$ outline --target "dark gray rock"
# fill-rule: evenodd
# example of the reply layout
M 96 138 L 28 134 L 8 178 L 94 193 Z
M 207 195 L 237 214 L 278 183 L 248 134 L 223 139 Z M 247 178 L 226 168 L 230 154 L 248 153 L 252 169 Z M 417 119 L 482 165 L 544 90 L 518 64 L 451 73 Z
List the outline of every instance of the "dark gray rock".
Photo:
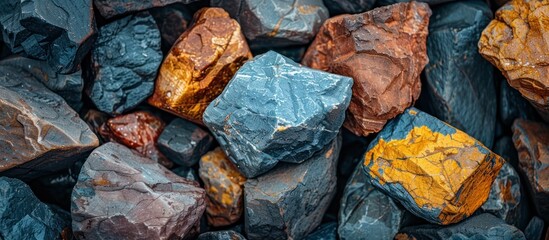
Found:
M 103 17 L 108 18 L 128 13 L 136 12 L 145 10 L 150 9 L 156 7 L 162 7 L 171 4 L 175 3 L 179 3 L 188 4 L 200 0 L 134 0 L 130 1 L 126 0 L 93 0 L 95 7 Z
M 373 8 L 376 0 L 323 0 L 324 3 L 329 10 L 331 16 L 342 14 L 353 14 L 360 13 L 364 12 Z
M 19 180 L 5 177 L 0 177 L 0 239 L 10 240 L 25 239 L 47 240 L 56 239 L 60 239 L 62 233 L 65 229 L 70 227 L 70 215 L 57 208 L 45 204 L 39 201 L 34 195 L 30 188 L 23 182 Z
M 198 239 L 196 240 L 246 240 L 246 238 L 239 233 L 231 230 L 227 230 L 223 231 L 217 231 L 207 232 L 199 235 Z
M 533 106 L 521 95 L 519 91 L 515 89 L 510 86 L 506 79 L 502 79 L 500 85 L 500 91 L 498 108 L 499 112 L 499 117 L 502 122 L 506 127 L 510 127 L 515 119 L 539 120 L 539 116 Z
M 157 145 L 160 151 L 173 162 L 188 167 L 194 165 L 199 161 L 201 156 L 207 153 L 212 145 L 214 139 L 209 133 L 198 126 L 188 121 L 178 118 L 177 118 L 165 127 L 157 141 Z
M 251 48 L 274 47 L 282 47 L 306 44 L 310 43 L 320 28 L 321 24 L 329 17 L 329 13 L 322 0 L 269 0 L 265 1 L 245 0 L 210 0 L 210 5 L 214 7 L 220 7 L 224 9 L 234 18 L 239 22 Z
M 376 3 L 377 6 L 384 6 L 402 2 L 410 2 L 413 0 L 377 0 Z M 430 5 L 435 5 L 444 3 L 449 2 L 456 1 L 454 0 L 416 0 L 414 1 L 420 2 L 424 2 Z
M 254 56 L 262 54 L 272 50 L 278 53 L 287 57 L 296 62 L 301 62 L 304 55 L 307 49 L 308 45 L 301 45 L 301 46 L 279 47 L 275 48 L 271 47 L 263 48 L 252 49 L 252 52 Z
M 494 140 L 496 117 L 496 95 L 493 77 L 493 66 L 479 54 L 477 43 L 481 33 L 493 17 L 491 11 L 486 3 L 480 0 L 447 3 L 432 8 L 433 13 L 430 19 L 429 34 L 427 41 L 427 50 L 429 61 L 424 71 L 426 81 L 422 87 L 424 99 L 420 100 L 420 107 L 434 116 L 467 133 L 481 142 L 488 147 L 492 147 Z
M 84 87 L 81 70 L 71 74 L 57 74 L 47 63 L 47 62 L 35 60 L 23 57 L 12 57 L 0 61 L 0 66 L 10 66 L 19 70 L 28 72 L 42 83 L 49 89 L 61 96 L 75 111 L 79 111 L 83 105 L 82 100 L 82 91 Z
M 527 240 L 542 240 L 542 238 L 544 227 L 544 221 L 540 218 L 536 216 L 534 216 L 530 221 L 525 230 L 524 233 Z
M 481 207 L 481 211 L 493 214 L 493 215 L 502 219 L 507 223 L 511 225 L 517 226 L 520 215 L 527 214 L 520 211 L 520 205 L 525 203 L 521 202 L 523 192 L 521 186 L 520 177 L 513 167 L 507 161 L 501 168 L 497 177 L 493 183 L 487 200 Z
M 196 170 L 195 169 L 183 166 L 172 169 L 170 170 L 177 175 L 186 179 L 192 180 L 197 182 L 199 181 L 199 177 Z
M 182 33 L 187 30 L 193 16 L 191 11 L 186 8 L 185 5 L 179 4 L 173 4 L 160 8 L 154 8 L 149 10 L 149 11 L 155 20 L 160 31 L 162 40 L 162 49 L 164 52 L 168 52 L 172 46 Z
M 152 16 L 146 12 L 142 12 L 135 15 L 122 18 L 102 27 L 99 32 L 99 36 L 92 52 L 92 67 L 93 81 L 87 90 L 87 94 L 99 110 L 114 115 L 119 115 L 135 107 L 152 94 L 157 71 L 162 61 L 162 54 L 160 49 L 161 41 L 159 30 Z
M 117 143 L 110 142 L 105 144 L 93 151 L 83 166 L 76 185 L 72 194 L 72 224 L 74 235 L 79 239 L 179 239 L 188 235 L 192 228 L 197 224 L 205 209 L 205 191 L 196 182 L 182 178 L 171 172 L 159 164 Z
M 330 223 L 325 223 L 320 226 L 313 232 L 306 237 L 305 240 L 337 240 L 337 223 L 335 222 L 328 222 Z
M 447 226 L 433 225 L 423 225 L 408 227 L 401 230 L 394 239 L 403 240 L 421 239 L 424 240 L 455 239 L 479 239 L 518 240 L 526 240 L 524 234 L 518 229 L 511 225 L 507 225 L 504 221 L 490 214 L 487 213 L 471 217 L 457 224 Z
M 515 169 L 518 165 L 518 154 L 513 142 L 512 137 L 508 136 L 504 136 L 496 141 L 494 146 L 493 149 L 494 152 L 499 155 L 512 165 Z
M 94 44 L 96 27 L 93 13 L 92 0 L 51 0 L 47 1 L 39 0 L 2 0 L 0 4 L 0 24 L 2 28 L 3 40 L 13 53 L 19 53 L 32 58 L 42 60 L 47 60 L 53 71 L 63 73 L 71 73 L 77 71 L 81 61 Z
M 352 79 L 346 77 L 306 68 L 275 52 L 270 51 L 247 62 L 240 68 L 221 95 L 210 104 L 203 115 L 204 122 L 210 129 L 228 156 L 248 179 L 269 171 L 280 161 L 298 163 L 305 161 L 335 138 L 343 122 L 351 96 Z
M 337 137 L 327 146 L 308 160 L 300 164 L 288 163 L 282 163 L 270 172 L 255 179 L 248 179 L 244 186 L 245 218 L 245 229 L 248 239 L 301 239 L 314 230 L 321 222 L 323 216 L 336 192 L 336 167 L 341 145 L 341 137 Z

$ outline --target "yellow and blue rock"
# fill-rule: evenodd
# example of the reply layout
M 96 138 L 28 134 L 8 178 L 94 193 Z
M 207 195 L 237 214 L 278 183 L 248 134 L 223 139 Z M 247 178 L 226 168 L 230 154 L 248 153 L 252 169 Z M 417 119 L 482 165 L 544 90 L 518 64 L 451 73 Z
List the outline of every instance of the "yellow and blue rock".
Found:
M 429 115 L 414 108 L 410 108 L 389 123 L 372 142 L 364 156 L 363 169 L 369 177 L 372 184 L 379 188 L 398 201 L 409 211 L 433 223 L 445 225 L 458 222 L 468 217 L 480 207 L 486 200 L 489 194 L 492 184 L 504 162 L 502 158 L 492 152 L 478 141 L 461 131 Z

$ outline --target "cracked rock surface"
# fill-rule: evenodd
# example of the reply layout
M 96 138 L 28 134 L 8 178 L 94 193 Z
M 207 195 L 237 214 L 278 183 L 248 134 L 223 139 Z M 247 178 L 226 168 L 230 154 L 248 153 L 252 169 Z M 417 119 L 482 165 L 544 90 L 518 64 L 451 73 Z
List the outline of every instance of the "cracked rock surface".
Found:
M 526 202 L 522 202 L 522 195 L 523 193 L 521 187 L 520 177 L 513 167 L 507 162 L 503 164 L 498 175 L 493 183 L 487 200 L 481 207 L 482 211 L 490 213 L 504 220 L 509 224 L 517 226 L 519 223 L 519 218 L 523 215 L 528 214 L 525 212 L 521 212 L 520 204 L 529 204 Z
M 153 92 L 156 75 L 162 60 L 160 32 L 152 16 L 147 12 L 143 12 L 120 19 L 101 27 L 98 39 L 92 51 L 92 69 L 93 81 L 87 89 L 87 94 L 99 110 L 114 115 L 119 115 L 135 107 L 150 96 Z
M 76 185 L 72 194 L 72 225 L 75 236 L 79 239 L 179 239 L 185 237 L 191 229 L 199 220 L 205 210 L 205 192 L 196 182 L 179 177 L 160 165 L 117 143 L 106 143 L 92 152 L 83 166 Z
M 493 182 L 504 162 L 502 158 L 492 152 L 478 141 L 459 130 L 429 115 L 414 108 L 410 108 L 387 124 L 369 146 L 364 156 L 363 169 L 374 185 L 402 204 L 406 209 L 432 223 L 445 225 L 458 222 L 472 215 L 487 199 Z
M 180 36 L 166 57 L 159 71 L 153 96 L 147 101 L 152 105 L 194 122 L 202 124 L 202 115 L 209 103 L 219 95 L 236 72 L 247 60 L 253 58 L 240 27 L 236 20 L 230 18 L 228 13 L 220 8 L 203 8 L 195 13 L 192 26 Z
M 175 3 L 180 3 L 187 4 L 200 0 L 134 0 L 130 1 L 124 0 L 93 0 L 94 5 L 101 15 L 106 18 L 111 18 L 115 16 L 133 12 L 136 12 L 159 7 L 163 7 L 167 5 Z
M 302 63 L 307 66 L 341 75 L 352 77 L 354 80 L 352 101 L 349 107 L 344 126 L 356 135 L 365 136 L 380 131 L 388 120 L 393 118 L 412 105 L 419 96 L 421 87 L 420 74 L 428 60 L 426 50 L 427 29 L 431 12 L 427 4 L 415 2 L 410 2 L 377 8 L 364 13 L 353 15 L 340 15 L 326 20 L 315 39 L 305 54 Z
M 78 115 L 62 98 L 48 89 L 42 84 L 29 72 L 8 66 L 3 66 L 0 70 L 0 138 L 0 175 L 28 180 L 43 175 L 53 173 L 61 169 L 70 167 L 71 164 L 84 154 L 90 151 L 99 144 L 98 139 L 88 126 Z
M 271 51 L 256 57 L 247 63 L 238 71 L 220 96 L 209 105 L 204 114 L 204 122 L 212 132 L 228 156 L 247 178 L 255 177 L 272 169 L 279 161 L 297 163 L 303 162 L 332 141 L 338 133 L 344 118 L 351 96 L 352 79 L 304 67 L 277 53 Z
M 271 171 L 255 179 L 248 179 L 244 186 L 245 216 L 245 229 L 248 239 L 301 239 L 311 232 L 320 225 L 323 216 L 336 192 L 336 166 L 341 146 L 341 137 L 337 136 L 329 145 L 306 161 L 300 164 L 290 163 L 281 163 Z

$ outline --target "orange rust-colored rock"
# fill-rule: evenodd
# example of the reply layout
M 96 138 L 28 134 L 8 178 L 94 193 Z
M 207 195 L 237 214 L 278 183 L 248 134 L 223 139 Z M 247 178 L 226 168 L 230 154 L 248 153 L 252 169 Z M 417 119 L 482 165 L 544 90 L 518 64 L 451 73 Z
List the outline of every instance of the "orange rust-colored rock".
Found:
M 243 185 L 246 179 L 238 170 L 238 169 L 228 158 L 219 147 L 214 150 L 207 153 L 200 160 L 199 175 L 205 185 L 207 197 L 207 204 L 206 211 L 209 224 L 216 227 L 229 225 L 239 220 L 243 211 Z
M 202 124 L 202 114 L 211 101 L 218 96 L 235 73 L 252 55 L 239 25 L 235 20 L 230 18 L 227 12 L 220 8 L 204 8 L 195 13 L 193 26 L 181 35 L 172 48 L 161 66 L 156 82 L 154 94 L 147 101 L 152 105 L 194 122 Z
M 364 13 L 353 15 L 341 15 L 329 19 L 324 23 L 315 39 L 304 56 L 302 63 L 310 67 L 354 78 L 353 95 L 344 126 L 355 134 L 365 136 L 380 131 L 388 120 L 403 112 L 408 107 L 412 105 L 419 96 L 421 87 L 420 74 L 428 61 L 426 50 L 426 39 L 431 11 L 426 3 L 410 2 L 412 3 L 400 3 L 375 9 Z
M 535 106 L 545 120 L 549 120 L 549 1 L 538 1 L 512 0 L 496 12 L 495 18 L 484 30 L 478 44 L 481 55 L 497 67 L 504 75 L 511 86 L 516 89 Z

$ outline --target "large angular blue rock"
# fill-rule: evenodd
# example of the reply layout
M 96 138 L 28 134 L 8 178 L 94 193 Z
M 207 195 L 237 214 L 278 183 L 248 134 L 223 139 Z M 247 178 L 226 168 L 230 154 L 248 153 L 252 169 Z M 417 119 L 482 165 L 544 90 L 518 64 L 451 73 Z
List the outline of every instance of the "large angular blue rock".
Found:
M 114 115 L 119 115 L 135 107 L 152 94 L 157 71 L 162 60 L 160 32 L 152 16 L 147 12 L 143 12 L 120 19 L 102 27 L 99 33 L 99 37 L 92 51 L 92 65 L 93 81 L 87 90 L 87 94 L 99 110 Z
M 63 230 L 70 227 L 70 215 L 57 208 L 49 206 L 39 201 L 34 195 L 30 188 L 23 182 L 19 180 L 5 177 L 0 177 L 0 239 L 8 240 L 23 239 L 31 239 L 42 240 L 59 239 Z
M 496 123 L 496 94 L 493 76 L 493 66 L 479 54 L 477 43 L 481 33 L 488 24 L 492 18 L 492 13 L 489 7 L 484 1 L 478 0 L 446 3 L 432 8 L 433 13 L 430 19 L 429 34 L 427 41 L 427 50 L 429 62 L 425 68 L 425 83 L 422 88 L 423 92 L 420 104 L 426 111 L 434 116 L 467 133 L 491 149 L 493 143 Z
M 277 53 L 270 51 L 244 64 L 238 71 L 220 96 L 208 106 L 203 116 L 204 122 L 212 132 L 228 156 L 248 179 L 266 172 L 275 166 L 279 161 L 297 163 L 303 162 L 328 144 L 336 137 L 344 120 L 346 110 L 350 102 L 352 82 L 351 78 L 328 73 L 304 67 Z

